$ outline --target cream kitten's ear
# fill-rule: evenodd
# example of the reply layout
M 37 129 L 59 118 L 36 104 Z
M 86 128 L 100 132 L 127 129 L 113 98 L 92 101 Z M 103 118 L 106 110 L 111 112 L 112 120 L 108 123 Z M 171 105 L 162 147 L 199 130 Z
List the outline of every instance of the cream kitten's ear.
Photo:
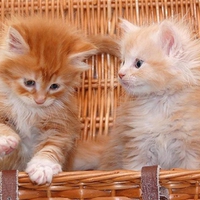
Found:
M 160 28 L 158 34 L 159 44 L 160 42 L 161 47 L 165 52 L 168 55 L 176 51 L 181 48 L 181 39 L 180 35 L 179 35 L 176 27 L 171 23 L 167 21 L 165 21 L 161 23 Z
M 80 43 L 75 46 L 74 45 L 74 49 L 73 51 L 69 57 L 69 58 L 73 64 L 74 64 L 78 67 L 77 68 L 83 71 L 88 70 L 89 68 L 89 66 L 84 62 L 83 61 L 90 56 L 91 56 L 97 53 L 97 52 L 96 48 L 97 49 L 93 44 L 85 42 L 86 43 Z
M 120 27 L 126 32 L 132 31 L 136 31 L 140 29 L 140 27 L 135 25 L 128 21 L 124 19 L 120 18 Z
M 6 43 L 7 41 L 7 50 L 12 53 L 19 54 L 23 54 L 29 51 L 29 47 L 27 43 L 25 41 L 21 35 L 15 28 L 11 27 L 9 27 L 7 38 Z

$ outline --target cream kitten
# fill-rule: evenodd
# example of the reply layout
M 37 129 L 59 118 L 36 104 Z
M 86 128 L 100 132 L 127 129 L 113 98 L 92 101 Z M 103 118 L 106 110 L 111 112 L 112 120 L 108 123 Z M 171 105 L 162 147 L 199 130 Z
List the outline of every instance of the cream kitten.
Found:
M 190 28 L 182 22 L 174 22 L 170 20 L 166 20 L 161 23 L 140 27 L 136 26 L 123 19 L 122 26 L 124 30 L 124 35 L 121 42 L 121 51 L 123 62 L 119 71 L 119 81 L 129 96 L 128 100 L 122 104 L 117 112 L 117 117 L 115 125 L 111 133 L 111 138 L 107 148 L 101 161 L 101 165 L 99 169 L 108 170 L 123 168 L 123 169 L 140 170 L 143 166 L 150 165 L 159 165 L 164 169 L 177 168 L 196 169 L 200 169 L 200 43 L 199 39 L 195 39 Z
M 73 28 L 60 20 L 49 20 L 39 17 L 28 17 L 9 21 L 2 32 L 0 52 L 0 157 L 0 170 L 17 169 L 28 173 L 32 181 L 38 184 L 42 184 L 51 182 L 53 175 L 58 173 L 67 168 L 68 160 L 70 153 L 74 147 L 74 143 L 80 132 L 80 123 L 77 114 L 76 102 L 73 93 L 79 82 L 80 73 L 90 68 L 83 60 L 96 52 L 96 47 Z

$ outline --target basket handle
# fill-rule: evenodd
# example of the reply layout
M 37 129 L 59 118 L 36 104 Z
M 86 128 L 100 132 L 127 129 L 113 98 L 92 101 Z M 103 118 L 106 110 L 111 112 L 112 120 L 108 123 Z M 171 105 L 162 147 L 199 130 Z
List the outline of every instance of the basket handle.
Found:
M 143 200 L 168 200 L 169 198 L 169 192 L 166 188 L 162 187 L 160 187 L 159 182 L 159 177 L 160 167 L 158 166 L 146 166 L 142 168 L 141 173 L 141 182 L 142 196 Z
M 3 170 L 5 171 L 0 171 L 0 200 L 18 200 L 18 171 L 16 170 Z

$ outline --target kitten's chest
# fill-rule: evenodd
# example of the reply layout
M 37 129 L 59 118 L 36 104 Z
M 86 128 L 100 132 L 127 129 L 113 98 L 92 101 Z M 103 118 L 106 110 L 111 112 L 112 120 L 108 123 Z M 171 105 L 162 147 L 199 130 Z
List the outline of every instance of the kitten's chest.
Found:
M 16 108 L 14 107 L 12 111 L 12 117 L 11 122 L 16 130 L 20 135 L 26 136 L 30 136 L 33 127 L 36 122 L 36 120 L 34 118 L 34 113 L 32 113 L 29 111 L 23 110 L 23 108 Z
M 12 127 L 20 137 L 24 145 L 31 149 L 31 145 L 32 147 L 36 142 L 36 138 L 38 137 L 39 131 L 36 126 L 36 124 L 38 124 L 39 119 L 37 115 L 37 113 L 32 110 L 27 108 L 27 107 L 22 104 L 16 104 L 17 100 L 15 103 L 10 104 L 10 115 L 8 115 L 8 118 L 10 126 L 12 126 Z
M 187 119 L 184 115 L 184 109 L 175 102 L 171 102 L 159 101 L 156 99 L 153 101 L 148 100 L 145 102 L 132 102 L 127 104 L 123 109 L 123 115 L 121 115 L 120 120 L 117 125 L 116 134 L 120 134 L 124 137 L 125 141 L 129 141 L 128 146 L 133 146 L 133 144 L 144 149 L 145 153 L 148 146 L 150 148 L 149 152 L 157 152 L 156 154 L 162 151 L 164 155 L 170 148 L 174 149 L 176 145 L 170 145 L 178 143 L 177 141 L 181 142 L 186 140 L 190 140 L 192 138 L 187 135 L 192 133 L 192 126 L 188 125 L 191 119 Z M 156 150 L 159 149 L 159 151 Z
M 196 119 L 200 119 L 200 114 L 195 114 L 195 112 L 199 113 L 197 106 L 191 109 L 191 105 L 183 103 L 183 99 L 179 98 L 164 99 L 160 99 L 154 98 L 143 101 L 139 100 L 133 102 L 129 102 L 121 111 L 122 113 L 119 119 L 121 120 L 118 126 L 123 126 L 124 130 L 122 134 L 126 137 L 130 138 L 140 138 L 143 142 L 148 140 L 155 141 L 152 143 L 164 144 L 169 143 L 175 139 L 182 140 L 186 140 L 191 139 L 195 129 L 200 129 L 199 123 Z M 122 131 L 119 129 L 120 133 Z
M 163 125 L 164 127 L 164 124 L 169 124 L 170 117 L 175 110 L 174 109 L 170 104 L 169 102 L 165 101 L 160 101 L 155 98 L 156 99 L 147 100 L 149 99 L 141 100 L 140 99 L 130 102 L 126 103 L 121 109 L 120 112 L 119 117 L 122 121 L 122 123 L 133 129 L 138 129 L 147 131 L 148 129 L 151 133 L 151 131 L 155 131 L 156 129 L 160 130 Z

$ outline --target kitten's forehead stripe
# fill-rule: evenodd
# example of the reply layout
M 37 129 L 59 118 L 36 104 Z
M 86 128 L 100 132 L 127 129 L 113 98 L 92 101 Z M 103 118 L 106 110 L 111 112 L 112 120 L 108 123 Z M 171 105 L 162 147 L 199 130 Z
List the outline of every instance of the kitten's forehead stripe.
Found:
M 30 47 L 30 51 L 28 54 L 29 58 L 33 59 L 32 65 L 27 61 L 27 57 L 22 60 L 22 63 L 28 63 L 24 65 L 26 65 L 33 70 L 42 72 L 42 77 L 46 80 L 51 80 L 54 75 L 61 75 L 61 76 L 73 73 L 75 72 L 72 66 L 69 65 L 69 56 L 78 51 L 76 44 L 80 44 L 84 42 L 83 37 L 75 30 L 70 26 L 60 21 L 52 21 L 45 19 L 40 22 L 40 26 L 38 26 L 38 21 L 36 16 L 35 20 L 34 18 L 26 19 L 22 19 L 20 23 L 17 22 L 10 25 L 13 27 L 19 32 L 25 41 Z M 84 49 L 84 44 L 82 46 Z
M 55 26 L 55 24 L 54 23 L 53 26 L 49 26 L 53 24 L 44 23 L 42 29 L 35 26 L 35 22 L 33 21 L 31 25 L 31 22 L 27 28 L 26 26 L 26 31 L 25 29 L 26 34 L 24 37 L 30 47 L 30 50 L 34 57 L 35 56 L 38 60 L 38 64 L 43 70 L 43 76 L 48 77 L 46 76 L 51 76 L 52 73 L 53 75 L 56 71 L 62 67 L 62 63 L 63 59 L 67 59 L 67 52 L 70 45 L 69 43 L 65 41 L 69 35 L 65 30 L 63 30 L 62 26 Z M 36 27 L 34 30 L 32 26 Z M 20 31 L 20 26 L 19 29 Z

